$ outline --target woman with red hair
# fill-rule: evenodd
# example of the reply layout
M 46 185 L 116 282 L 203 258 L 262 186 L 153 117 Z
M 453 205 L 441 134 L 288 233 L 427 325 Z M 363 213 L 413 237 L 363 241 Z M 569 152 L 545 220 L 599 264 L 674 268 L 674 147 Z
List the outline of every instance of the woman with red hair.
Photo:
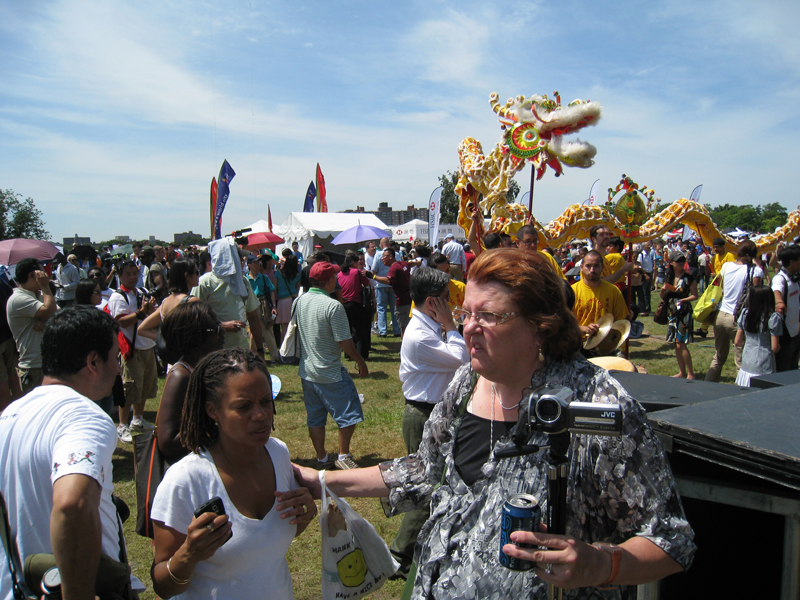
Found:
M 537 253 L 506 249 L 484 252 L 472 265 L 463 308 L 454 312 L 463 325 L 470 363 L 460 368 L 426 423 L 422 442 L 417 453 L 370 468 L 331 472 L 325 481 L 339 495 L 387 497 L 388 516 L 430 504 L 430 517 L 421 530 L 415 550 L 416 571 L 412 599 L 546 598 L 548 584 L 573 591 L 569 598 L 621 597 L 617 587 L 605 592 L 606 586 L 631 586 L 656 580 L 689 567 L 696 549 L 665 454 L 646 421 L 644 410 L 608 372 L 589 363 L 579 354 L 581 335 L 576 318 L 566 307 L 564 285 L 549 263 Z M 623 413 L 622 436 L 568 435 L 566 534 L 518 531 L 511 534 L 512 543 L 501 546 L 505 555 L 537 563 L 532 574 L 508 569 L 499 562 L 501 523 L 504 502 L 515 493 L 533 496 L 547 515 L 548 464 L 546 451 L 506 457 L 499 451 L 515 449 L 514 434 L 524 435 L 528 444 L 547 447 L 552 437 L 531 427 L 529 400 L 547 384 L 569 388 L 575 401 L 620 404 Z M 294 466 L 299 482 L 319 495 L 317 471 Z

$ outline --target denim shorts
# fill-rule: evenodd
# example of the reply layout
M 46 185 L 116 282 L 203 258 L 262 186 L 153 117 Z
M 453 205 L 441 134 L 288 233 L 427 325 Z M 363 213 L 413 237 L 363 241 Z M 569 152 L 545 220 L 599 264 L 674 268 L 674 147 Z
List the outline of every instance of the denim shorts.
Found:
M 339 428 L 348 427 L 364 421 L 363 412 L 355 385 L 346 368 L 342 366 L 342 381 L 330 383 L 314 383 L 301 378 L 304 401 L 307 412 L 307 427 L 324 427 L 327 422 L 327 417 L 329 413 Z

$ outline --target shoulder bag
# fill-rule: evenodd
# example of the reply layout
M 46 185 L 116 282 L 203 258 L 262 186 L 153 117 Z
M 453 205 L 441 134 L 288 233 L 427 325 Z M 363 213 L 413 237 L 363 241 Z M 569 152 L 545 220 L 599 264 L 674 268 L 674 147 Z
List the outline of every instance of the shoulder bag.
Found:
M 749 292 L 753 285 L 752 282 L 752 276 L 755 266 L 751 264 L 747 266 L 746 278 L 744 286 L 741 291 L 736 304 L 734 312 L 734 322 L 738 322 L 738 319 L 743 309 L 746 305 Z
M 135 530 L 139 535 L 154 539 L 154 530 L 151 518 L 152 505 L 156 491 L 170 465 L 169 465 L 158 447 L 157 436 L 158 413 L 156 419 L 156 428 L 133 436 L 134 472 L 137 508 L 137 516 Z M 168 379 L 172 371 L 166 375 Z
M 279 352 L 282 364 L 299 365 L 301 352 L 300 341 L 300 335 L 297 323 L 296 310 L 297 312 L 297 303 L 295 303 L 292 312 L 292 317 L 287 327 L 287 332 L 281 345 Z
M 723 296 L 722 286 L 718 285 L 719 275 L 716 275 L 712 281 L 706 288 L 694 307 L 693 316 L 696 321 L 703 323 L 712 324 Z

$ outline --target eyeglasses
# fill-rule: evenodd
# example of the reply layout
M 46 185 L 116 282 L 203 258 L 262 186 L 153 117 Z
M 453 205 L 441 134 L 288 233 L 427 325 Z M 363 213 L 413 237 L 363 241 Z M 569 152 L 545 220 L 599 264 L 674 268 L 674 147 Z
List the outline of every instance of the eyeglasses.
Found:
M 221 322 L 218 322 L 214 328 L 207 328 L 203 331 L 208 332 L 219 334 L 221 330 Z
M 533 246 L 538 244 L 540 240 L 536 239 L 529 239 L 527 240 L 519 240 L 520 244 L 524 245 L 525 246 Z
M 469 317 L 474 318 L 479 326 L 484 327 L 492 327 L 503 324 L 519 315 L 519 313 L 514 312 L 500 313 L 496 313 L 485 311 L 481 311 L 474 313 L 461 309 L 455 309 L 453 313 L 455 320 L 460 324 L 465 324 Z

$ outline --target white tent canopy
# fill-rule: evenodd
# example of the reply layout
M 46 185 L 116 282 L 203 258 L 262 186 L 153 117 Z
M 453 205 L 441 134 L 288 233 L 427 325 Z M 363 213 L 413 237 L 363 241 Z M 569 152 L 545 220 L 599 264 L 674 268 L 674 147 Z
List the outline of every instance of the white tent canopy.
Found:
M 392 232 L 392 239 L 399 242 L 414 241 L 420 239 L 427 241 L 429 235 L 428 222 L 418 219 L 414 219 L 404 224 L 396 226 Z
M 248 229 L 252 230 L 246 233 L 269 232 L 270 230 L 268 221 L 264 220 L 259 220 L 242 229 Z
M 315 241 L 321 243 L 328 238 L 332 238 L 345 230 L 360 224 L 376 227 L 387 231 L 387 236 L 391 238 L 391 228 L 386 225 L 376 216 L 370 213 L 314 213 L 292 212 L 283 224 L 274 227 L 273 232 L 285 240 L 286 244 L 277 246 L 275 251 L 279 254 L 286 245 L 290 247 L 292 242 L 297 241 L 304 257 L 310 256 L 313 252 Z M 260 221 L 252 225 L 255 226 L 264 221 Z M 332 240 L 327 240 L 328 244 Z

